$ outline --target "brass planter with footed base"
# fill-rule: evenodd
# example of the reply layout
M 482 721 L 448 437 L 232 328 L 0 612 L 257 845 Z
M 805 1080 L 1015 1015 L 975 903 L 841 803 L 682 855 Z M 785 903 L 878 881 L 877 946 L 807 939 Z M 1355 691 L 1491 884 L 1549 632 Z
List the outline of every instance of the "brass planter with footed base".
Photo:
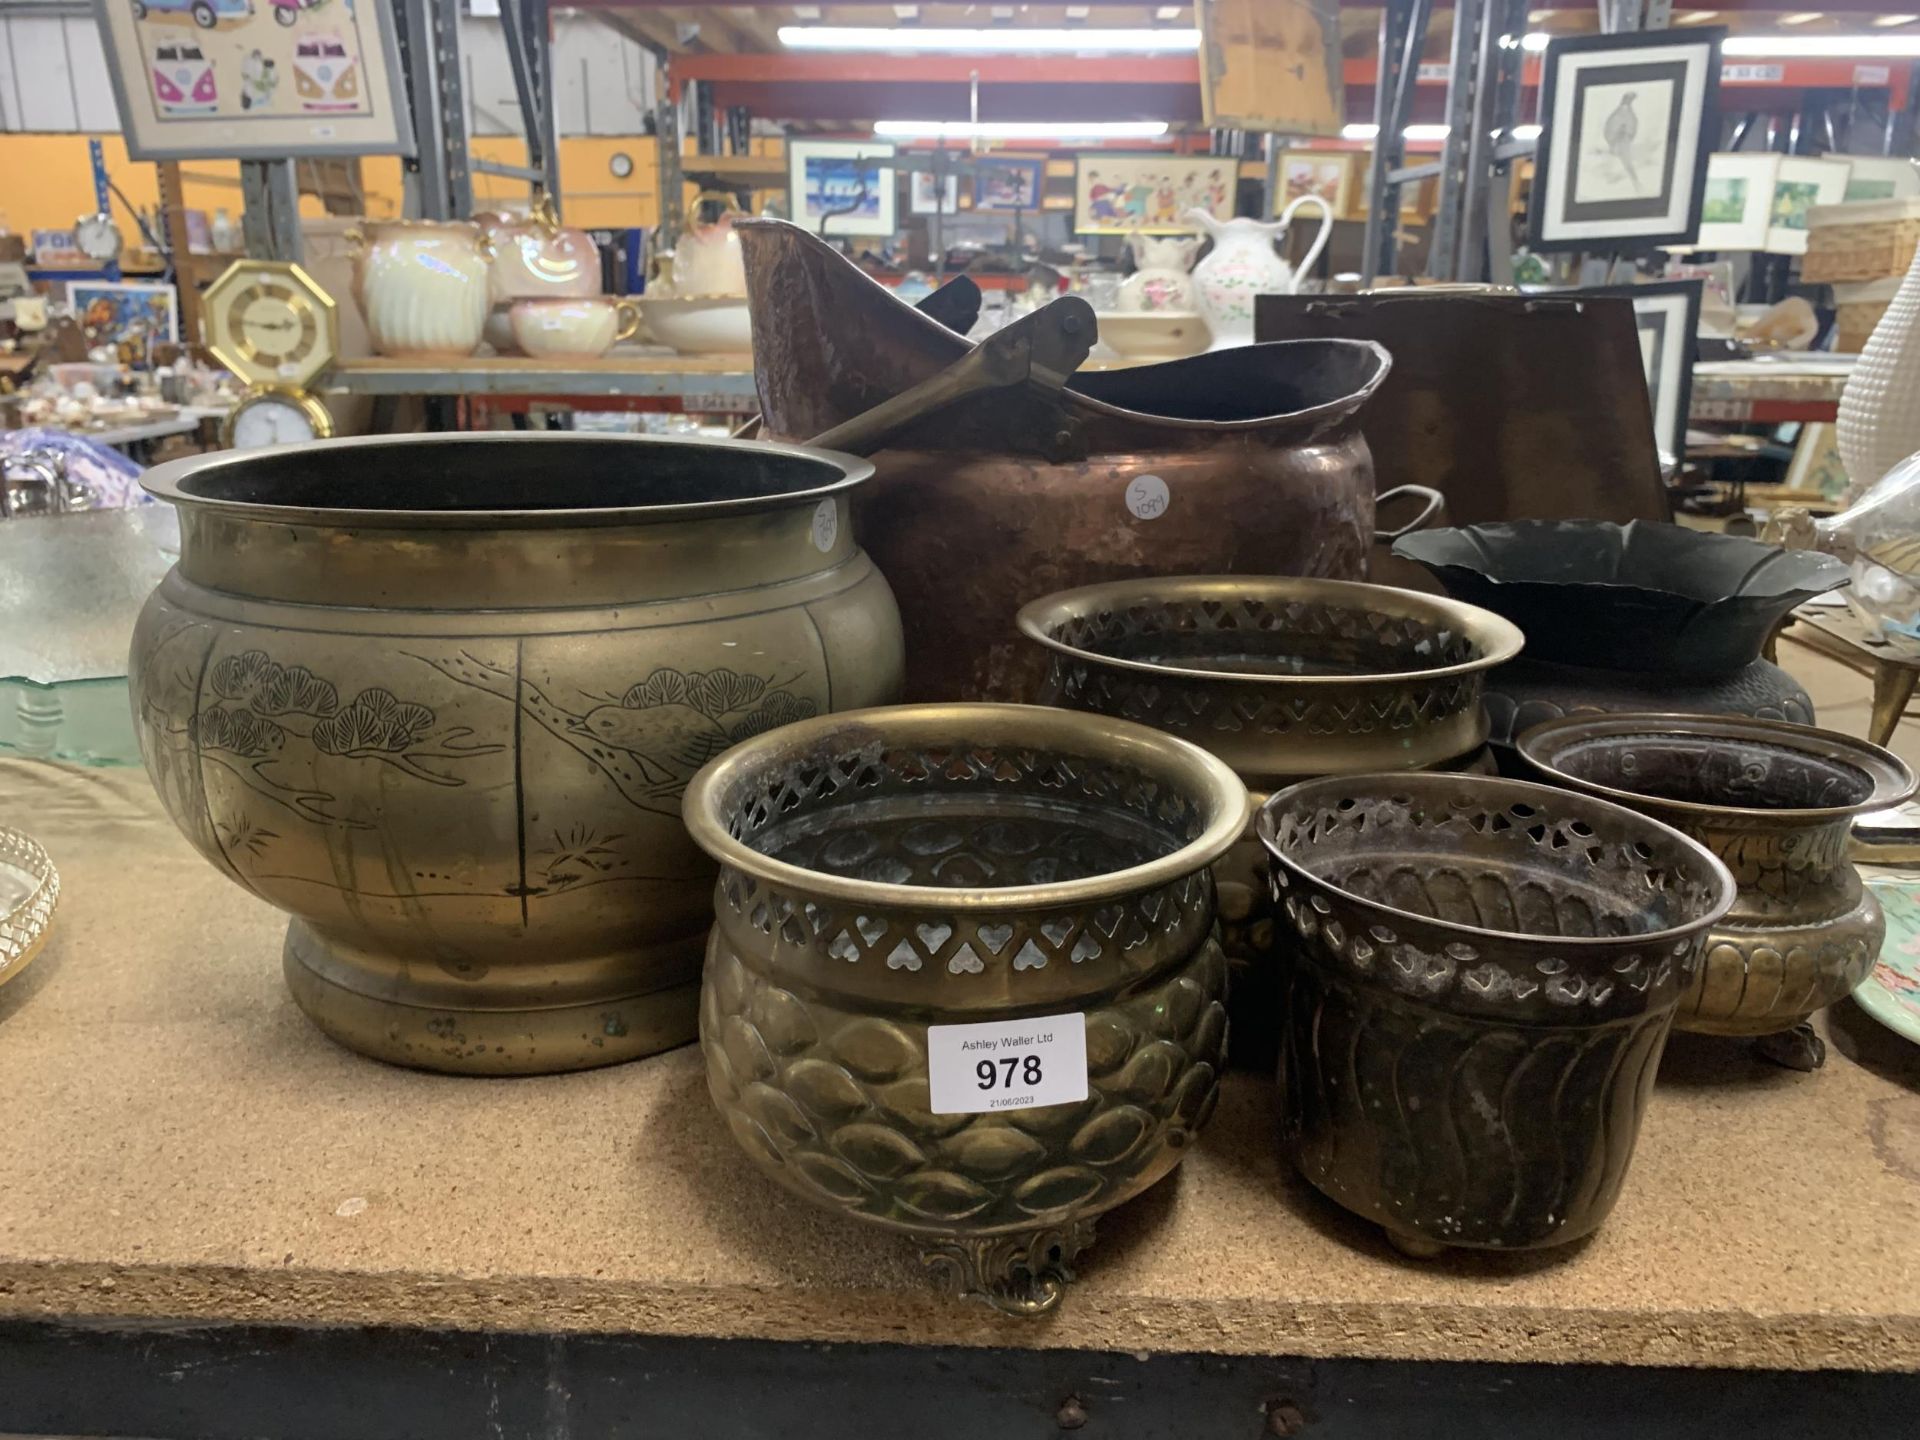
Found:
M 1857 815 L 1897 805 L 1914 794 L 1916 779 L 1904 763 L 1882 747 L 1835 732 L 1778 722 L 1719 715 L 1618 714 L 1564 719 L 1534 727 L 1519 739 L 1520 756 L 1547 780 L 1636 809 L 1698 838 L 1727 864 L 1739 886 L 1738 900 L 1710 935 L 1699 974 L 1678 1008 L 1677 1029 L 1730 1036 L 1767 1036 L 1799 1027 L 1814 1012 L 1850 995 L 1875 965 L 1886 927 L 1879 905 L 1847 858 L 1848 833 Z
M 699 1017 L 710 1095 L 755 1166 L 808 1201 L 913 1237 L 947 1287 L 1020 1315 L 1054 1307 L 1098 1215 L 1152 1185 L 1176 1165 L 1212 1111 L 1226 1040 L 1225 963 L 1215 938 L 1211 864 L 1241 833 L 1246 793 L 1227 766 L 1193 746 L 1138 726 L 1032 706 L 954 705 L 871 710 L 799 722 L 741 745 L 698 775 L 685 796 L 689 831 L 721 865 Z M 1084 1072 L 1061 1069 L 1070 1097 L 1017 1109 L 936 1095 L 933 1027 L 1005 1022 L 1051 1036 L 1084 1029 Z

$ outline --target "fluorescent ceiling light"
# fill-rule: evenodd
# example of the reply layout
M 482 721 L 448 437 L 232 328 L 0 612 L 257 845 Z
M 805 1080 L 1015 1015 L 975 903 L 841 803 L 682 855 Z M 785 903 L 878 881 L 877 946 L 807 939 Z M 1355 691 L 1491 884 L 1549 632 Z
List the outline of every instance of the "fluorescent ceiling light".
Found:
M 1521 39 L 1522 48 L 1530 52 L 1540 52 L 1546 49 L 1552 37 L 1542 32 L 1527 32 Z
M 1821 35 L 1803 36 L 1730 36 L 1722 42 L 1722 55 L 1731 58 L 1857 58 L 1877 60 L 1887 58 L 1920 57 L 1920 37 Z
M 1163 136 L 1169 131 L 1169 123 L 1161 121 L 1089 121 L 978 122 L 919 120 L 886 120 L 874 122 L 873 130 L 876 137 L 899 138 L 986 139 L 1148 139 Z
M 1685 11 L 1673 22 L 1680 25 L 1705 23 L 1718 17 L 1720 12 L 1716 10 Z
M 1444 140 L 1450 132 L 1450 127 L 1443 124 L 1413 124 L 1405 127 L 1401 133 L 1404 139 L 1421 141 Z M 1346 124 L 1341 131 L 1342 138 L 1353 140 L 1374 140 L 1378 133 L 1378 127 L 1370 123 Z
M 855 27 L 822 26 L 781 26 L 777 33 L 782 44 L 790 48 L 848 51 L 990 52 L 997 53 L 1067 52 L 1186 53 L 1198 50 L 1200 39 L 1197 28 L 1003 28 L 999 29 Z
M 1788 26 L 1796 26 L 1819 20 L 1824 18 L 1824 12 L 1799 12 L 1784 15 L 1779 18 L 1779 23 Z
M 1417 124 L 1404 127 L 1402 134 L 1404 139 L 1429 141 L 1446 139 L 1450 132 L 1450 127 L 1443 124 Z M 1372 141 L 1377 137 L 1378 127 L 1370 123 L 1353 123 L 1344 126 L 1341 133 L 1343 140 Z M 1514 126 L 1509 133 L 1515 140 L 1539 139 L 1543 127 L 1537 124 Z
M 1889 27 L 1902 26 L 1913 23 L 1916 19 L 1920 19 L 1920 15 L 1906 14 L 1890 14 L 1874 18 L 1871 22 L 1875 27 Z

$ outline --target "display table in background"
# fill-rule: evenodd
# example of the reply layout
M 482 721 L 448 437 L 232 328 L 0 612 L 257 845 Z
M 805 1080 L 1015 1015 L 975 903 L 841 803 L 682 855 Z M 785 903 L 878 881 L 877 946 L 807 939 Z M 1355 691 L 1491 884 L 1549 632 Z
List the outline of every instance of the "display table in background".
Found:
M 1235 1074 L 1204 1137 L 1173 1180 L 1105 1219 L 1079 1281 L 1053 1317 L 1026 1324 L 936 1293 L 908 1245 L 800 1203 L 754 1173 L 710 1107 L 696 1050 L 572 1076 L 494 1082 L 402 1071 L 355 1056 L 324 1039 L 292 1005 L 278 973 L 283 918 L 219 875 L 176 834 L 139 769 L 95 769 L 0 761 L 0 813 L 47 845 L 65 882 L 49 947 L 0 1000 L 0 1427 L 131 1434 L 475 1435 L 499 1405 L 560 1405 L 579 1434 L 855 1435 L 837 1398 L 864 1374 L 863 1403 L 952 1401 L 895 1433 L 983 1436 L 986 1414 L 1020 1415 L 1029 1435 L 1071 1395 L 1095 1418 L 1132 1394 L 1133 1415 L 1242 1415 L 1243 1430 L 1111 1428 L 1090 1434 L 1259 1434 L 1263 1394 L 1312 1414 L 1351 1390 L 1349 1423 L 1426 1394 L 1500 1392 L 1511 1417 L 1624 1421 L 1640 1405 L 1661 1425 L 1630 1433 L 1720 1433 L 1745 1406 L 1783 1434 L 1835 1404 L 1857 1417 L 1920 1414 L 1920 1376 L 1867 1373 L 1920 1370 L 1920 1053 L 1848 1009 L 1837 1017 L 1826 1069 L 1809 1076 L 1764 1066 L 1737 1044 L 1675 1038 L 1618 1211 L 1594 1240 L 1562 1252 L 1408 1262 L 1281 1167 L 1270 1081 Z M 384 1376 L 404 1399 L 329 1432 L 326 1416 Z M 1527 1363 L 1855 1372 L 1822 1378 L 1534 1367 Z M 610 1394 L 633 1404 L 627 1423 L 585 1424 Z M 753 1397 L 815 1397 L 747 1423 Z M 927 1346 L 875 1371 L 871 1346 Z

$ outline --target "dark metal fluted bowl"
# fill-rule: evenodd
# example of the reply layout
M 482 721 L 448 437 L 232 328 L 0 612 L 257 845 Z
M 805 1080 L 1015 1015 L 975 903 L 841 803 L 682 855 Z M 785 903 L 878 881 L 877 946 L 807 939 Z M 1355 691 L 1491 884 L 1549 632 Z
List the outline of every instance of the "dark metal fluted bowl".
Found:
M 1734 901 L 1733 877 L 1712 853 L 1675 829 L 1611 803 L 1542 786 L 1488 777 L 1425 774 L 1326 777 L 1276 793 L 1256 820 L 1284 917 L 1276 948 L 1285 972 L 1282 1144 L 1307 1178 L 1331 1199 L 1384 1227 L 1394 1242 L 1416 1254 L 1442 1247 L 1529 1248 L 1564 1243 L 1594 1230 L 1612 1207 L 1631 1159 L 1641 1115 L 1678 1002 L 1694 979 L 1706 933 Z
M 1835 557 L 1649 521 L 1611 522 L 1558 520 L 1509 522 L 1414 532 L 1394 542 L 1394 553 L 1427 566 L 1453 596 L 1505 616 L 1526 632 L 1528 661 L 1698 678 L 1729 676 L 1757 658 L 1774 625 L 1793 607 L 1847 582 L 1849 568 Z

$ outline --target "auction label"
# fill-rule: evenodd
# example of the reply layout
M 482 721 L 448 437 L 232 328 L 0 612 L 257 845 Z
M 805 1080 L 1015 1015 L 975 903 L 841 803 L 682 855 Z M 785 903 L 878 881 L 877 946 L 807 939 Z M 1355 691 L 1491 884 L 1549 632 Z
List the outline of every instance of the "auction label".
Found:
M 1166 511 L 1170 502 L 1170 490 L 1166 482 L 1156 475 L 1147 474 L 1136 477 L 1128 485 L 1125 492 L 1125 504 L 1130 513 L 1139 519 L 1148 520 L 1156 519 Z
M 967 1114 L 1029 1109 L 1084 1100 L 1088 1094 L 1085 1018 L 1080 1012 L 1012 1021 L 928 1027 L 930 1110 L 936 1114 Z
M 831 551 L 837 539 L 838 525 L 837 502 L 829 497 L 819 502 L 814 512 L 811 524 L 811 538 L 814 545 L 820 552 L 826 553 Z

